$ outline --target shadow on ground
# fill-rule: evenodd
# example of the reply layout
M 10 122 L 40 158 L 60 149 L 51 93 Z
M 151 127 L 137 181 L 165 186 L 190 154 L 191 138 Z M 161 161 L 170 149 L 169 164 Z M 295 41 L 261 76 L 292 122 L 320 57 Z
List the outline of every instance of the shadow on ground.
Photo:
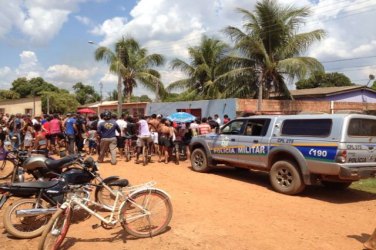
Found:
M 357 190 L 349 188 L 344 190 L 336 190 L 332 189 L 322 186 L 307 186 L 304 191 L 297 196 L 321 200 L 326 202 L 339 204 L 366 201 L 376 200 L 376 194 L 364 191 Z M 244 169 L 236 169 L 229 167 L 221 166 L 212 169 L 208 174 L 212 174 L 229 178 L 244 182 L 261 186 L 269 190 L 273 191 L 272 187 L 269 181 L 269 175 L 266 173 L 258 171 L 251 171 Z
M 112 237 L 102 238 L 96 238 L 98 237 L 93 238 L 89 238 L 85 239 L 81 238 L 66 237 L 63 243 L 60 247 L 59 249 L 63 250 L 72 248 L 76 243 L 83 242 L 95 243 L 96 242 L 114 242 L 121 241 L 125 243 L 129 240 L 141 240 L 144 238 L 137 238 L 128 234 L 125 230 L 122 229 L 116 232 L 112 233 L 111 232 Z M 164 232 L 162 234 L 167 232 L 171 230 L 171 226 L 168 226 Z

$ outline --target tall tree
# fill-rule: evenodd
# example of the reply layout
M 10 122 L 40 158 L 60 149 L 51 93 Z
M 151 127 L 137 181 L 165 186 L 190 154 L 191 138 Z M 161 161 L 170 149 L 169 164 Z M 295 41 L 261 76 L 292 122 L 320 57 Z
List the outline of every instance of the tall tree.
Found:
M 20 94 L 14 91 L 10 90 L 0 90 L 0 99 L 18 99 L 20 98 Z
M 304 23 L 305 18 L 309 16 L 310 12 L 309 8 L 305 7 L 299 8 L 292 6 L 283 6 L 279 4 L 274 0 L 263 0 L 257 3 L 253 12 L 239 8 L 238 10 L 243 16 L 244 22 L 243 29 L 231 26 L 227 27 L 224 31 L 227 35 L 235 41 L 235 47 L 237 54 L 231 56 L 228 62 L 233 65 L 234 69 L 220 77 L 234 83 L 238 78 L 242 79 L 241 84 L 250 84 L 249 89 L 257 89 L 263 98 L 269 98 L 270 91 L 274 91 L 276 94 L 291 97 L 284 78 L 295 79 L 300 79 L 315 71 L 323 71 L 323 66 L 316 59 L 311 57 L 301 56 L 313 42 L 321 40 L 325 36 L 325 32 L 320 29 L 303 33 L 298 33 L 299 26 Z M 244 79 L 244 75 L 254 75 L 248 83 Z
M 33 78 L 29 80 L 27 80 L 24 76 L 23 78 L 19 78 L 12 82 L 12 87 L 10 90 L 17 92 L 20 96 L 20 98 L 24 98 L 26 97 L 35 95 L 36 96 L 40 96 L 43 91 L 57 91 L 60 89 L 59 88 L 50 83 L 46 82 L 43 78 L 39 77 Z
M 353 85 L 348 77 L 341 73 L 336 72 L 330 73 L 318 72 L 314 72 L 308 79 L 304 79 L 300 80 L 296 83 L 296 88 L 299 89 L 303 89 L 321 87 L 332 87 L 345 86 L 349 86 Z
M 147 49 L 141 47 L 139 43 L 134 38 L 124 38 L 124 37 L 115 44 L 115 52 L 106 47 L 99 47 L 95 52 L 95 60 L 105 60 L 110 66 L 110 71 L 117 74 L 120 72 L 120 74 L 123 80 L 124 88 L 124 92 L 127 102 L 130 102 L 134 87 L 137 87 L 138 82 L 148 89 L 156 93 L 157 99 L 159 99 L 159 96 L 164 95 L 165 91 L 162 83 L 160 79 L 160 73 L 151 67 L 160 66 L 164 64 L 164 57 L 159 54 L 150 54 L 149 56 Z
M 188 49 L 189 57 L 189 62 L 186 62 L 180 59 L 174 59 L 171 63 L 172 69 L 178 69 L 185 73 L 188 77 L 188 78 L 176 81 L 170 84 L 167 89 L 171 91 L 176 90 L 183 90 L 181 97 L 186 100 L 193 99 L 214 99 L 223 97 L 222 92 L 224 87 L 223 83 L 216 81 L 218 77 L 225 72 L 227 68 L 224 60 L 229 49 L 229 46 L 220 40 L 203 36 L 201 42 L 198 46 L 190 47 Z
M 100 94 L 95 91 L 94 87 L 89 85 L 85 85 L 80 82 L 79 82 L 74 85 L 73 86 L 74 91 L 76 96 L 77 101 L 82 105 L 88 103 L 92 103 L 100 100 Z
M 63 90 L 58 90 L 60 91 L 44 91 L 41 93 L 42 99 L 42 108 L 43 112 L 47 113 L 47 110 L 51 113 L 60 113 L 75 112 L 80 104 L 77 100 L 75 95 L 71 94 L 67 91 Z M 48 103 L 49 107 L 47 109 L 47 100 L 48 98 Z

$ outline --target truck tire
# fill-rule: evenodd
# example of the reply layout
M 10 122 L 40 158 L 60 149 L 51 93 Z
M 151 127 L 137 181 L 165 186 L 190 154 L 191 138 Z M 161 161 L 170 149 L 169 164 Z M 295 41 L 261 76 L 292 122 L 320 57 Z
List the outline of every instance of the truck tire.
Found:
M 322 181 L 322 184 L 327 188 L 335 190 L 343 190 L 349 187 L 352 183 L 352 181 L 346 182 L 336 182 L 326 181 Z
M 278 161 L 273 164 L 269 174 L 271 184 L 276 191 L 287 195 L 294 195 L 299 193 L 303 191 L 305 187 L 305 185 L 295 163 L 289 161 L 281 160 L 283 161 Z
M 207 172 L 211 169 L 210 168 L 208 165 L 207 157 L 205 151 L 201 148 L 197 148 L 195 149 L 194 149 L 191 155 L 191 161 L 192 167 L 195 171 L 205 173 L 203 172 Z

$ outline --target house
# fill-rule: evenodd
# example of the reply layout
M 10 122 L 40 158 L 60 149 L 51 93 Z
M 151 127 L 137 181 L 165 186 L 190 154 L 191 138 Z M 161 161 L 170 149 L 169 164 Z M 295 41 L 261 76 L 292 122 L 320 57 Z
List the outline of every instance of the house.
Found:
M 87 108 L 89 108 L 97 112 L 98 114 L 103 112 L 107 110 L 116 113 L 117 109 L 118 101 L 101 101 L 103 102 L 99 102 L 88 104 L 83 105 L 79 107 L 78 108 L 78 109 Z M 137 115 L 144 114 L 147 104 L 146 102 L 133 102 L 131 103 L 123 103 L 122 106 L 122 113 L 128 114 L 133 116 L 137 114 Z
M 372 89 L 365 86 L 356 85 L 354 86 L 330 87 L 316 88 L 293 90 L 289 91 L 295 100 L 307 100 L 324 101 L 347 102 L 353 102 L 376 103 L 376 91 Z
M 12 114 L 28 114 L 33 116 L 42 114 L 42 102 L 40 97 L 32 97 L 28 98 L 24 98 L 7 100 L 1 100 L 0 103 L 0 113 L 5 114 L 5 113 Z

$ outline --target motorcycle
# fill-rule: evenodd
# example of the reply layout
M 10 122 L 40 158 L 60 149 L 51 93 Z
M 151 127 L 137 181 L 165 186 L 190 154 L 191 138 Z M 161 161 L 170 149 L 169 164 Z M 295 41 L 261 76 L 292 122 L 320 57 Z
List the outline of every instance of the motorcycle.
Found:
M 6 209 L 3 216 L 4 226 L 8 233 L 19 238 L 32 238 L 41 234 L 50 217 L 56 210 L 58 204 L 62 204 L 69 193 L 65 190 L 71 190 L 72 187 L 80 187 L 75 189 L 76 194 L 78 192 L 81 197 L 89 199 L 90 192 L 95 186 L 95 198 L 100 203 L 105 201 L 105 185 L 111 188 L 116 188 L 120 189 L 124 187 L 128 186 L 128 180 L 124 179 L 120 180 L 118 176 L 111 176 L 102 180 L 98 172 L 98 166 L 90 156 L 84 161 L 80 157 L 78 161 L 80 168 L 69 169 L 59 175 L 59 178 L 54 180 L 7 184 L 0 186 L 0 193 L 3 194 L 0 200 L 0 209 L 11 196 L 23 198 L 15 202 Z M 60 161 L 56 166 L 61 165 Z

